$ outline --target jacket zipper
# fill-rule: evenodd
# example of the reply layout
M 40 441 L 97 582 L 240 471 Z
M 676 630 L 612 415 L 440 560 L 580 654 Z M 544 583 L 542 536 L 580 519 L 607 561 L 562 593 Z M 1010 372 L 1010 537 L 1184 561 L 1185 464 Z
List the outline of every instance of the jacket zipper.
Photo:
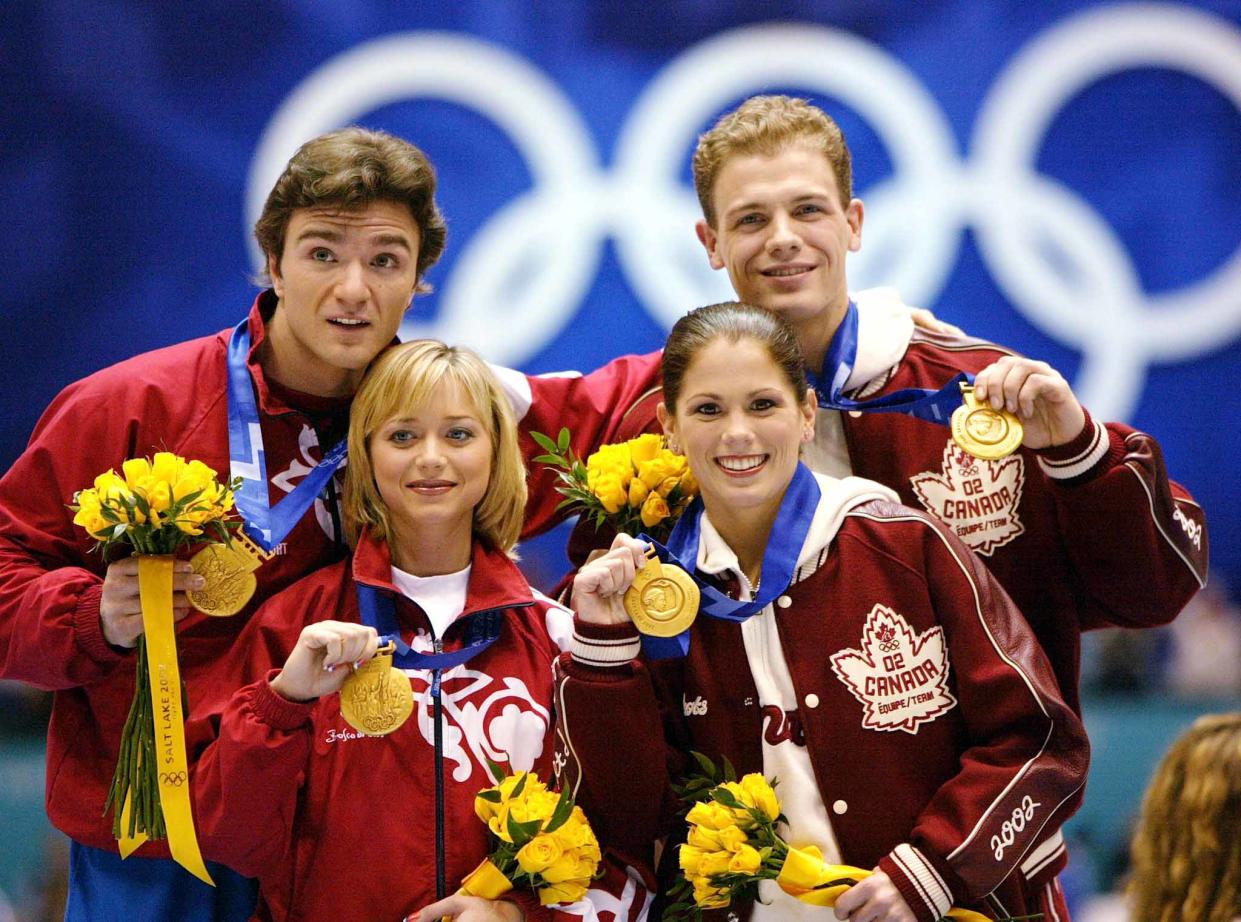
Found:
M 443 770 L 443 740 L 441 682 L 442 670 L 436 668 L 433 672 L 431 688 L 433 715 L 435 767 L 436 867 L 436 901 L 446 898 L 444 777 Z M 443 653 L 443 645 L 441 639 L 437 637 L 432 641 L 435 654 Z

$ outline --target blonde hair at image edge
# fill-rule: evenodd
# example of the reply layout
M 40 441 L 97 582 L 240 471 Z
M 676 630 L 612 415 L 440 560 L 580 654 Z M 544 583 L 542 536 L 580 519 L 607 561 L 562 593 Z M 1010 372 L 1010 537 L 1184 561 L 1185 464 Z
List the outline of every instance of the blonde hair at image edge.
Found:
M 421 340 L 398 345 L 382 353 L 369 370 L 352 402 L 348 436 L 348 455 L 343 502 L 347 537 L 355 545 L 362 526 L 369 526 L 374 537 L 386 540 L 390 532 L 387 510 L 375 483 L 369 445 L 370 437 L 390 418 L 407 416 L 424 404 L 441 384 L 454 382 L 466 393 L 492 441 L 491 469 L 487 490 L 474 511 L 473 532 L 491 546 L 511 555 L 520 532 L 527 499 L 526 474 L 518 442 L 517 427 L 510 404 L 490 368 L 472 351 L 431 340 Z
M 1233 922 L 1241 919 L 1241 712 L 1201 717 L 1173 743 L 1148 787 L 1132 846 L 1132 875 L 1127 889 L 1134 922 Z

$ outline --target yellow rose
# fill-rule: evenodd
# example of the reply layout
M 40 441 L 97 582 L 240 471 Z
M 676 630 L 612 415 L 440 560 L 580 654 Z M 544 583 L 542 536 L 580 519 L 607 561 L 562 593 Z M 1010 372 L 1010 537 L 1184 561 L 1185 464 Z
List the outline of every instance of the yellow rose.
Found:
M 553 836 L 540 834 L 536 836 L 524 845 L 516 854 L 516 859 L 522 870 L 528 873 L 539 873 L 545 871 L 562 857 L 563 851 L 560 845 Z
M 633 474 L 633 466 L 628 445 L 623 443 L 618 445 L 605 445 L 588 457 L 586 465 L 589 485 L 592 474 L 597 477 L 606 474 L 612 474 L 618 476 L 623 482 L 626 487 Z
M 133 458 L 123 462 L 122 467 L 127 487 L 132 490 L 144 479 L 151 477 L 151 467 L 146 458 Z
M 774 822 L 780 814 L 780 806 L 774 790 L 762 775 L 758 773 L 751 773 L 744 776 L 740 782 L 740 787 L 748 794 L 748 802 L 757 808 L 770 820 Z
M 732 855 L 728 863 L 728 869 L 729 873 L 753 874 L 757 872 L 762 862 L 759 852 L 751 846 L 743 844 L 736 853 Z
M 727 890 L 715 888 L 710 881 L 704 878 L 698 878 L 693 881 L 693 890 L 695 902 L 702 908 L 722 908 L 727 906 L 731 901 Z
M 641 508 L 641 519 L 644 525 L 649 528 L 653 527 L 665 519 L 671 512 L 664 498 L 657 492 L 652 492 L 647 497 Z
M 714 801 L 701 801 L 694 804 L 689 811 L 686 818 L 689 823 L 706 829 L 715 830 L 721 829 L 733 824 L 734 820 L 731 811 Z
M 643 462 L 648 462 L 655 458 L 663 448 L 663 439 L 660 435 L 648 433 L 629 441 L 628 445 L 631 462 L 634 467 L 640 467 Z
M 628 501 L 628 489 L 618 476 L 607 474 L 600 476 L 591 489 L 597 497 L 604 508 L 609 513 L 615 513 Z
M 687 878 L 691 878 L 699 874 L 700 865 L 706 853 L 700 848 L 683 843 L 679 848 L 678 860 L 679 866 Z
M 636 477 L 629 482 L 627 499 L 629 507 L 636 508 L 641 508 L 649 492 L 647 485 L 640 479 Z
M 590 880 L 573 879 L 557 883 L 550 883 L 538 889 L 540 903 L 545 906 L 557 903 L 569 903 L 578 901 L 585 897 Z
M 476 796 L 474 803 L 475 814 L 482 823 L 488 823 L 493 817 L 497 816 L 501 805 L 499 802 L 494 802 L 481 796 Z
M 167 511 L 172 502 L 172 494 L 170 485 L 165 481 L 159 480 L 153 476 L 148 475 L 140 479 L 135 487 L 135 491 L 145 498 L 152 512 L 159 513 Z
M 153 458 L 151 468 L 153 477 L 170 485 L 174 484 L 181 476 L 187 465 L 183 459 L 171 452 L 157 452 Z
M 731 856 L 731 852 L 715 850 L 704 852 L 698 868 L 698 874 L 707 877 L 727 872 Z
M 93 490 L 86 490 L 79 493 L 74 499 L 79 507 L 72 522 L 82 527 L 93 537 L 98 537 L 102 534 L 111 531 L 113 525 L 102 516 L 99 497 Z
M 747 842 L 747 834 L 735 825 L 729 825 L 723 829 L 715 830 L 708 829 L 701 826 L 692 826 L 687 839 L 690 844 L 708 851 L 719 851 L 734 852 Z
M 664 451 L 662 455 L 637 465 L 637 477 L 642 480 L 649 489 L 655 489 L 667 478 L 677 476 Z

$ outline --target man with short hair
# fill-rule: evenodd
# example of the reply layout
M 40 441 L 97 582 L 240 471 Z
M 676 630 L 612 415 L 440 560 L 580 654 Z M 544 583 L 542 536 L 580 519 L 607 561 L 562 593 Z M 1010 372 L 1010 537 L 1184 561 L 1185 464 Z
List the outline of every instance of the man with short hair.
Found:
M 1149 627 L 1168 623 L 1206 580 L 1207 546 L 1203 512 L 1184 489 L 1169 481 L 1156 440 L 1123 424 L 1095 422 L 1080 405 L 1066 380 L 1051 367 L 978 339 L 915 328 L 907 308 L 889 293 L 869 292 L 860 311 L 847 290 L 846 258 L 861 247 L 864 206 L 852 193 L 850 155 L 840 130 L 820 108 L 787 96 L 758 96 L 725 115 L 701 137 L 692 164 L 703 216 L 695 228 L 713 269 L 726 270 L 739 299 L 777 312 L 792 326 L 820 399 L 814 436 L 803 457 L 813 470 L 839 477 L 857 474 L 893 488 L 907 505 L 924 508 L 941 519 L 984 560 L 1029 621 L 1053 666 L 1066 701 L 1079 712 L 1080 632 L 1103 626 Z M 659 431 L 655 410 L 660 401 L 659 354 L 622 358 L 581 379 L 529 379 L 527 428 L 550 433 L 569 426 L 582 456 L 599 445 Z M 974 373 L 977 399 L 1017 414 L 1025 429 L 1018 452 L 998 460 L 979 460 L 959 449 L 942 426 L 898 412 L 876 412 L 865 403 L 905 389 L 940 390 L 960 372 Z M 951 873 L 941 864 L 919 855 L 920 865 L 894 880 L 878 874 L 841 897 L 837 912 L 855 911 L 877 895 L 892 907 L 894 891 L 918 920 L 938 919 L 952 902 Z M 1030 911 L 1068 919 L 1055 877 L 1067 860 L 1058 832 L 1031 850 L 1021 866 Z M 866 817 L 824 811 L 821 825 L 837 838 L 846 865 L 863 859 L 851 857 L 849 828 Z M 582 522 L 571 540 L 570 555 L 579 566 L 590 548 L 605 547 L 611 540 Z M 532 505 L 546 492 L 546 509 L 532 507 L 531 521 L 540 523 L 558 498 L 550 491 L 532 491 Z M 831 766 L 814 766 L 822 791 Z M 783 726 L 801 726 L 795 712 L 782 714 Z M 608 774 L 608 766 L 592 763 L 582 771 Z M 757 764 L 738 771 L 763 771 Z
M 134 692 L 134 647 L 143 629 L 134 558 L 105 563 L 66 505 L 100 473 L 131 458 L 166 450 L 250 480 L 251 506 L 271 520 L 251 529 L 271 554 L 256 571 L 257 589 L 242 612 L 233 618 L 212 618 L 191 609 L 185 593 L 202 587 L 202 578 L 178 560 L 174 580 L 179 659 L 192 717 L 207 714 L 232 690 L 213 686 L 209 674 L 260 602 L 302 576 L 345 555 L 334 472 L 342 459 L 350 399 L 372 359 L 393 341 L 403 316 L 444 247 L 445 224 L 435 203 L 435 171 L 420 149 L 391 135 L 352 127 L 310 140 L 295 154 L 269 195 L 256 227 L 271 282 L 237 328 L 140 355 L 94 374 L 62 390 L 39 421 L 26 450 L 0 482 L 0 676 L 55 692 L 47 755 L 47 808 L 50 820 L 71 838 L 68 919 L 245 919 L 253 912 L 253 885 L 216 864 L 210 867 L 218 889 L 202 884 L 172 862 L 165 842 L 148 842 L 122 865 L 103 807 L 117 758 L 121 730 Z

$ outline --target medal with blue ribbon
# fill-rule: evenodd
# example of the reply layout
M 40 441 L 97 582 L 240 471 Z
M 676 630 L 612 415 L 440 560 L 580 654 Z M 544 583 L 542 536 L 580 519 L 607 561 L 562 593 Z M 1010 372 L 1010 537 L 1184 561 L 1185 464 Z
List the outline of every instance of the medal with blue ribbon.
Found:
M 857 360 L 858 340 L 858 310 L 855 302 L 850 299 L 846 312 L 831 341 L 821 372 L 817 374 L 807 368 L 807 376 L 816 393 L 820 407 L 842 411 L 883 412 L 898 412 L 947 426 L 954 411 L 962 405 L 961 383 L 972 384 L 973 376 L 965 372 L 960 372 L 938 390 L 923 388 L 906 388 L 875 398 L 860 401 L 845 397 L 843 393 Z
M 242 482 L 235 494 L 235 503 L 244 520 L 242 528 L 229 543 L 209 545 L 190 559 L 191 567 L 206 580 L 203 588 L 187 593 L 190 602 L 201 612 L 214 616 L 232 616 L 242 610 L 258 588 L 255 573 L 298 523 L 346 457 L 347 443 L 343 438 L 301 482 L 275 507 L 271 506 L 260 419 L 247 363 L 251 342 L 247 320 L 243 320 L 232 332 L 227 348 L 229 448 L 231 475 Z
M 817 375 L 808 369 L 807 376 L 816 393 L 820 407 L 842 411 L 867 412 L 898 412 L 931 422 L 951 427 L 953 442 L 979 459 L 997 460 L 1017 450 L 1023 439 L 1023 425 L 1014 414 L 977 403 L 973 396 L 974 375 L 962 371 L 937 390 L 926 388 L 905 388 L 873 399 L 857 400 L 845 397 L 843 393 L 856 362 L 858 345 L 858 308 L 851 299 L 845 314 L 831 341 L 821 372 Z
M 431 695 L 438 701 L 442 673 L 466 662 L 492 645 L 500 637 L 503 621 L 503 609 L 492 609 L 475 612 L 465 618 L 466 639 L 461 648 L 452 652 L 421 653 L 412 650 L 402 638 L 392 594 L 359 582 L 356 587 L 361 623 L 374 628 L 379 634 L 380 646 L 375 656 L 353 672 L 340 690 L 341 714 L 356 729 L 371 736 L 383 736 L 399 728 L 413 712 L 412 686 L 404 670 L 428 670 L 432 672 Z
M 701 597 L 699 612 L 713 618 L 740 622 L 763 610 L 791 585 L 798 558 L 810 528 L 821 494 L 817 481 L 805 465 L 799 463 L 780 505 L 763 558 L 758 584 L 760 591 L 750 602 L 743 602 L 730 598 L 699 576 L 696 569 L 704 508 L 700 496 L 682 514 L 665 546 L 644 534 L 638 537 L 653 547 L 663 565 L 680 567 L 698 587 Z M 650 659 L 684 658 L 689 648 L 689 630 L 685 629 L 671 638 L 642 634 L 643 650 Z
M 269 501 L 269 489 L 259 414 L 247 362 L 251 341 L 247 320 L 243 320 L 233 331 L 227 349 L 228 383 L 228 414 L 231 473 L 243 481 L 235 496 L 236 506 L 245 519 L 244 529 L 257 545 L 269 553 L 292 531 L 346 458 L 347 441 L 343 439 L 326 453 L 317 466 L 284 498 L 273 507 Z

